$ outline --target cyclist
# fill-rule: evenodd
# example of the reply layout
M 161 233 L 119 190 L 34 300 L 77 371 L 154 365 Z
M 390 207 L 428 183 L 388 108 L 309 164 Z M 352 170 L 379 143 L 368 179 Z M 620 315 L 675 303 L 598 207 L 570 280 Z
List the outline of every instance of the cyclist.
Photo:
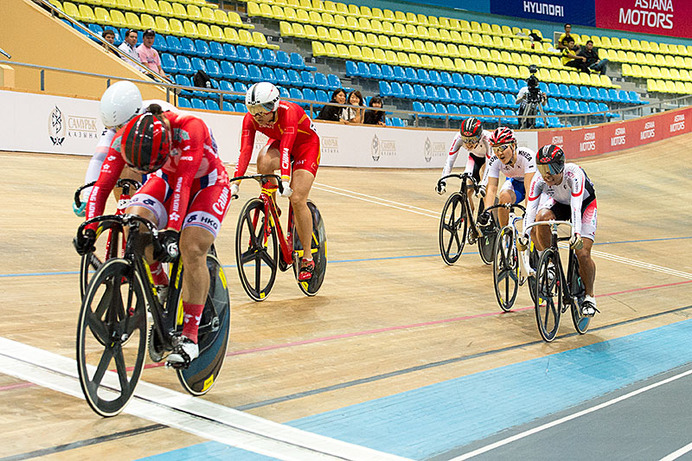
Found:
M 545 145 L 538 151 L 536 164 L 539 172 L 534 178 L 530 185 L 524 222 L 524 229 L 535 221 L 560 220 L 570 219 L 573 225 L 570 247 L 574 249 L 579 262 L 579 271 L 585 287 L 586 296 L 581 307 L 582 315 L 593 316 L 597 312 L 594 288 L 596 267 L 591 255 L 597 224 L 597 204 L 594 186 L 582 168 L 573 163 L 565 163 L 564 151 L 556 145 Z M 550 232 L 545 225 L 532 229 L 532 238 L 540 254 L 550 243 Z
M 161 248 L 153 254 L 148 249 L 148 258 L 155 285 L 167 285 L 168 279 L 161 267 L 161 262 L 170 262 L 180 254 L 184 265 L 183 292 L 184 323 L 181 338 L 167 359 L 168 363 L 185 367 L 198 356 L 197 333 L 210 282 L 206 261 L 206 255 L 216 237 L 230 203 L 229 177 L 217 153 L 217 146 L 210 130 L 201 119 L 190 114 L 163 110 L 158 104 L 151 104 L 144 113 L 131 120 L 123 129 L 119 130 L 111 145 L 97 181 L 89 197 L 86 213 L 87 219 L 102 215 L 108 195 L 126 165 L 142 174 L 149 174 L 147 181 L 133 197 L 126 212 L 144 217 L 158 226 Z M 80 254 L 92 251 L 95 235 L 93 226 L 75 239 L 75 246 Z
M 103 163 L 117 131 L 134 117 L 140 114 L 151 104 L 156 103 L 166 110 L 175 110 L 174 106 L 164 101 L 154 100 L 143 101 L 140 91 L 134 83 L 127 81 L 117 81 L 104 92 L 100 101 L 100 116 L 105 128 L 100 137 L 94 153 L 91 158 L 85 176 L 85 184 L 90 183 L 97 180 Z M 85 207 L 92 188 L 85 188 L 82 192 L 82 206 L 78 208 L 73 203 L 73 210 L 76 215 L 81 217 L 85 216 Z M 135 172 L 126 167 L 120 177 L 142 181 L 142 175 Z M 116 200 L 120 194 L 115 194 Z
M 257 171 L 261 174 L 271 174 L 280 169 L 284 196 L 289 197 L 293 210 L 298 237 L 304 249 L 298 280 L 303 281 L 311 279 L 314 271 L 315 264 L 312 257 L 312 215 L 307 205 L 307 199 L 319 165 L 320 157 L 320 140 L 312 121 L 301 107 L 294 103 L 280 100 L 280 93 L 274 85 L 268 82 L 260 82 L 251 86 L 246 93 L 245 103 L 248 110 L 243 121 L 240 153 L 234 176 L 241 176 L 245 174 L 252 154 L 256 132 L 264 133 L 269 139 L 257 155 Z M 233 195 L 237 194 L 239 184 L 234 183 L 231 187 Z
M 505 204 L 509 203 L 514 204 L 524 201 L 525 193 L 525 185 L 530 184 L 536 171 L 535 152 L 525 147 L 518 147 L 514 132 L 506 127 L 499 127 L 491 134 L 490 141 L 493 154 L 490 156 L 483 181 L 487 188 L 487 192 L 484 199 L 485 207 L 492 206 L 496 195 L 500 171 L 507 178 L 499 191 L 499 204 Z M 509 219 L 509 210 L 500 207 L 498 214 L 500 225 L 505 227 Z M 480 224 L 488 221 L 489 215 L 485 213 L 479 217 Z

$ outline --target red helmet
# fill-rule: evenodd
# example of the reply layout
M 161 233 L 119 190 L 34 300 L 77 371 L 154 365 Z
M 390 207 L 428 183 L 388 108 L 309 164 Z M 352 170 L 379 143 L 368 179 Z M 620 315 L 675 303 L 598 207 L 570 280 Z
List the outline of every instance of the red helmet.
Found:
M 152 172 L 162 167 L 165 163 L 170 152 L 171 134 L 162 115 L 154 115 L 150 113 L 145 113 L 131 120 L 124 129 L 121 140 L 121 154 L 123 158 L 130 167 L 143 172 Z
M 506 127 L 498 127 L 492 134 L 490 140 L 490 145 L 495 146 L 505 144 L 516 143 L 516 139 L 512 130 Z
M 565 158 L 564 152 L 559 146 L 550 144 L 552 145 L 546 145 L 540 148 L 536 156 L 537 167 L 543 176 L 547 174 L 554 175 L 558 175 L 564 170 Z
M 474 117 L 471 117 L 462 122 L 460 129 L 460 132 L 463 137 L 470 138 L 480 138 L 483 130 L 482 122 Z

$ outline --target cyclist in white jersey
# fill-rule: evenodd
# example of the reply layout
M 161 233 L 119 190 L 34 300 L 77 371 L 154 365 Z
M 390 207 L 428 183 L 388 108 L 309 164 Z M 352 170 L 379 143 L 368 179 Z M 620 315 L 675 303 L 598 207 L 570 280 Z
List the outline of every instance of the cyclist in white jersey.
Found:
M 459 133 L 457 133 L 452 142 L 449 152 L 441 177 L 446 176 L 450 174 L 460 151 L 462 147 L 468 152 L 468 157 L 465 168 L 464 173 L 469 173 L 480 183 L 481 179 L 480 175 L 480 171 L 491 154 L 491 150 L 489 142 L 490 133 L 484 130 L 481 122 L 477 118 L 471 117 L 462 122 Z M 436 190 L 441 196 L 446 190 L 446 183 L 443 181 L 436 186 Z M 473 203 L 471 200 L 471 212 L 473 212 Z
M 499 204 L 519 203 L 525 199 L 525 185 L 530 184 L 536 170 L 535 153 L 526 147 L 518 147 L 516 139 L 512 130 L 506 127 L 500 127 L 495 130 L 490 138 L 493 153 L 490 157 L 482 183 L 486 186 L 487 190 L 485 195 L 484 202 L 486 208 L 493 205 L 497 191 L 500 172 L 507 178 L 500 189 L 499 198 Z M 507 225 L 509 217 L 509 211 L 501 207 L 498 211 L 499 222 L 501 226 Z M 484 214 L 478 219 L 481 224 L 486 223 L 490 216 Z
M 546 145 L 539 150 L 536 159 L 538 171 L 530 185 L 527 201 L 527 209 L 524 219 L 524 229 L 535 221 L 560 220 L 570 220 L 573 226 L 570 247 L 574 250 L 579 262 L 579 271 L 585 286 L 586 296 L 582 306 L 582 315 L 592 316 L 597 312 L 594 288 L 596 267 L 591 255 L 597 224 L 597 204 L 594 186 L 582 168 L 572 163 L 565 163 L 564 151 L 556 145 Z M 540 253 L 550 244 L 550 232 L 546 225 L 532 229 L 532 239 Z
M 85 174 L 85 184 L 96 181 L 99 175 L 112 141 L 117 131 L 134 117 L 143 113 L 150 104 L 158 104 L 165 111 L 177 110 L 174 106 L 167 102 L 159 100 L 149 100 L 143 101 L 140 91 L 134 83 L 127 81 L 118 81 L 109 87 L 102 96 L 100 103 L 100 116 L 105 127 L 100 137 Z M 79 209 L 73 205 L 73 210 L 77 216 L 83 217 L 85 213 L 85 207 L 92 188 L 87 188 L 82 191 L 82 205 Z M 120 177 L 131 179 L 142 182 L 142 175 L 132 171 L 126 167 Z M 114 197 L 118 198 L 119 192 L 114 189 Z

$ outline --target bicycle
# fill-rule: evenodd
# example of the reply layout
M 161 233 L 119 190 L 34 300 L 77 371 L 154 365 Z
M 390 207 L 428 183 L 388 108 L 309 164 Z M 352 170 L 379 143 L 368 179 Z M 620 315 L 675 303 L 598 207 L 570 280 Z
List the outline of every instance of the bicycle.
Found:
M 248 296 L 255 301 L 263 301 L 272 291 L 278 270 L 285 271 L 292 266 L 299 288 L 308 296 L 316 295 L 323 282 L 327 264 L 327 241 L 325 228 L 322 216 L 317 207 L 312 201 L 308 200 L 308 206 L 311 212 L 313 224 L 312 241 L 312 252 L 315 265 L 312 277 L 306 281 L 298 281 L 298 276 L 303 249 L 300 241 L 295 234 L 292 206 L 289 205 L 287 232 L 285 235 L 279 219 L 280 213 L 273 197 L 277 188 L 282 194 L 283 188 L 279 176 L 274 174 L 264 175 L 259 174 L 240 177 L 233 180 L 254 179 L 262 186 L 260 196 L 251 199 L 246 203 L 240 213 L 236 230 L 236 262 L 241 283 Z M 272 178 L 277 180 L 277 186 L 270 182 Z
M 579 264 L 574 250 L 570 248 L 569 251 L 567 272 L 564 271 L 557 242 L 570 240 L 570 236 L 558 236 L 558 226 L 569 226 L 571 232 L 572 224 L 568 221 L 560 221 L 550 220 L 536 222 L 527 227 L 526 231 L 535 226 L 542 225 L 550 226 L 551 234 L 551 242 L 540 258 L 536 269 L 535 312 L 539 332 L 544 341 L 549 342 L 554 339 L 558 330 L 561 315 L 570 307 L 573 323 L 576 330 L 580 335 L 587 332 L 591 318 L 581 314 L 581 305 L 585 296 L 585 290 L 583 282 L 579 274 Z
M 443 261 L 449 265 L 454 264 L 460 257 L 466 242 L 469 226 L 473 229 L 480 227 L 481 232 L 479 236 L 469 239 L 470 244 L 478 242 L 480 257 L 485 264 L 491 264 L 496 233 L 498 228 L 495 217 L 491 214 L 489 222 L 484 226 L 477 226 L 478 218 L 484 210 L 480 200 L 476 218 L 467 211 L 471 209 L 467 189 L 472 188 L 477 195 L 481 188 L 470 173 L 451 174 L 438 179 L 438 190 L 447 178 L 461 178 L 460 190 L 451 194 L 447 200 L 443 208 L 440 221 L 438 239 L 440 251 Z
M 105 228 L 114 230 L 120 235 L 127 235 L 123 257 L 113 257 L 104 261 L 91 278 L 80 308 L 76 342 L 78 371 L 81 388 L 90 407 L 100 416 L 109 417 L 119 414 L 132 397 L 144 365 L 147 347 L 152 361 L 159 362 L 175 347 L 182 329 L 183 317 L 181 290 L 184 270 L 181 258 L 170 264 L 170 282 L 165 299 L 160 300 L 144 257 L 144 248 L 151 244 L 160 247 L 157 230 L 154 224 L 136 215 L 122 214 L 96 217 L 81 224 L 77 236 L 83 235 L 85 226 L 96 223 Z M 225 357 L 230 327 L 230 302 L 225 275 L 212 244 L 207 260 L 210 276 L 210 287 L 200 323 L 198 337 L 199 355 L 187 368 L 175 367 L 179 380 L 186 391 L 196 396 L 206 394 L 216 381 Z M 151 316 L 152 326 L 147 333 L 147 311 Z
M 122 234 L 117 226 L 115 227 L 105 228 L 99 227 L 96 234 L 97 238 L 102 235 L 104 231 L 108 230 L 108 235 L 105 242 L 104 259 L 100 259 L 93 251 L 81 257 L 80 265 L 80 275 L 79 282 L 81 299 L 83 299 L 89 282 L 89 275 L 90 271 L 100 268 L 104 260 L 116 257 L 124 250 L 125 242 L 122 238 Z M 121 189 L 116 210 L 116 215 L 122 215 L 129 204 L 132 194 L 141 187 L 140 181 L 124 178 L 119 178 L 115 186 Z M 81 193 L 84 189 L 95 186 L 96 181 L 78 187 L 74 195 L 74 203 L 76 208 L 81 208 L 82 204 Z

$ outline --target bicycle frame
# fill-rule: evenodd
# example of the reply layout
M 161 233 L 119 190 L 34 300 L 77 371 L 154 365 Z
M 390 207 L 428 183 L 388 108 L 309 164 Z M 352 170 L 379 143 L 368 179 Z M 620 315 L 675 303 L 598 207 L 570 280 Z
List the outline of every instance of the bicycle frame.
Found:
M 470 173 L 465 173 L 461 174 L 450 174 L 439 179 L 438 183 L 450 178 L 459 178 L 461 181 L 459 193 L 462 195 L 467 211 L 467 217 L 471 226 L 475 228 L 476 226 L 476 222 L 472 212 L 470 212 L 471 208 L 471 203 L 470 198 L 468 195 L 468 189 L 472 188 L 476 194 L 480 188 L 480 187 L 475 179 Z
M 494 205 L 486 209 L 485 211 L 489 211 L 493 209 L 500 208 L 508 209 L 509 213 L 508 223 L 501 231 L 508 228 L 512 231 L 512 246 L 517 247 L 516 243 L 519 235 L 519 231 L 516 223 L 523 220 L 523 216 L 516 215 L 515 209 L 518 208 L 524 212 L 525 212 L 525 208 L 521 205 L 517 204 L 502 204 Z M 530 264 L 529 263 L 529 254 L 528 250 L 519 250 L 520 257 L 518 258 L 519 266 L 519 285 L 523 285 L 526 281 L 528 277 Z
M 290 266 L 293 262 L 293 218 L 292 205 L 289 205 L 288 226 L 285 236 L 281 225 L 275 200 L 271 194 L 272 190 L 263 185 L 260 196 L 264 204 L 265 212 L 271 216 L 271 222 L 267 221 L 264 224 L 265 240 L 271 231 L 272 224 L 276 229 L 282 260 L 286 266 Z M 256 220 L 253 224 L 256 224 Z

